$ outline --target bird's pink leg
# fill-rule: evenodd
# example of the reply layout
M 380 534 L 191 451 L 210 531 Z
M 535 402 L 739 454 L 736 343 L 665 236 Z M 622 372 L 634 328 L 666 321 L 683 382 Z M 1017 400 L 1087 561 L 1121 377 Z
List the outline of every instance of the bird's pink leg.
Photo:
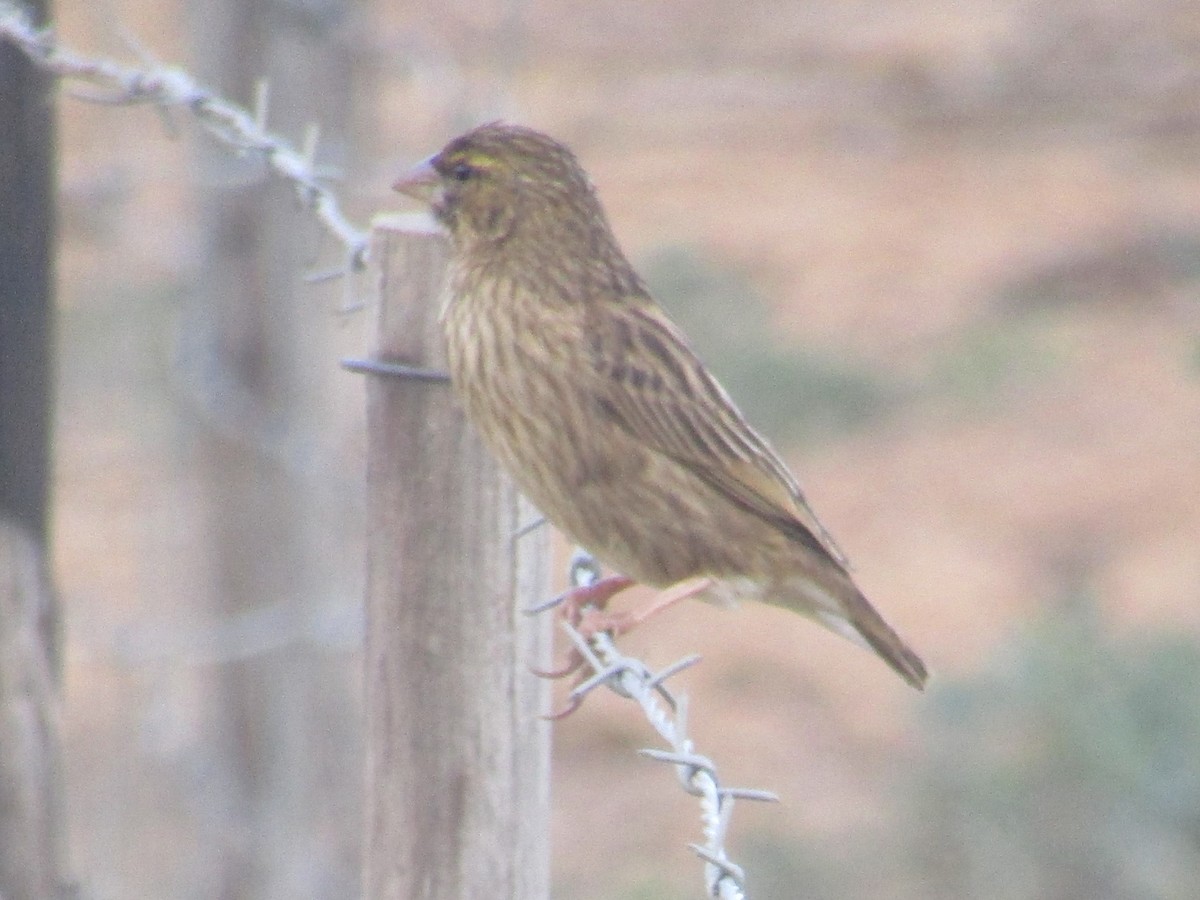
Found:
M 603 578 L 591 585 L 572 589 L 562 599 L 564 616 L 586 640 L 604 631 L 618 636 L 628 633 L 634 628 L 681 601 L 701 593 L 713 585 L 713 578 L 703 576 L 680 581 L 658 593 L 650 603 L 640 609 L 628 612 L 610 613 L 604 609 L 613 596 L 636 583 L 625 576 L 614 575 Z M 545 678 L 560 679 L 577 672 L 584 663 L 584 657 L 573 647 L 563 668 L 548 671 L 533 669 L 534 673 Z
M 680 581 L 662 590 L 644 607 L 624 613 L 607 613 L 602 606 L 592 609 L 583 609 L 576 627 L 585 638 L 601 632 L 609 632 L 614 636 L 625 635 L 639 625 L 680 602 L 703 592 L 713 585 L 713 579 L 705 575 Z
M 621 576 L 609 576 L 587 587 L 574 589 L 563 600 L 573 605 L 563 612 L 586 640 L 599 633 L 607 632 L 615 636 L 627 633 L 638 625 L 683 600 L 701 593 L 713 585 L 713 579 L 708 577 L 696 577 L 679 582 L 661 591 L 651 602 L 641 609 L 626 613 L 607 613 L 603 609 L 612 596 L 632 585 L 632 580 Z M 535 674 L 549 678 L 562 678 L 580 670 L 586 660 L 577 648 L 572 648 L 563 669 L 547 672 L 534 670 Z M 577 697 L 560 711 L 541 717 L 550 721 L 563 720 L 582 705 L 583 697 Z M 576 686 L 584 681 L 584 673 L 580 673 L 575 682 Z M 597 588 L 601 589 L 594 594 L 584 593 Z M 577 599 L 577 595 L 583 598 L 581 603 Z
M 574 588 L 568 592 L 563 601 L 563 616 L 574 624 L 579 623 L 584 616 L 588 606 L 600 611 L 605 609 L 609 601 L 617 594 L 636 584 L 631 578 L 623 575 L 608 575 L 591 584 Z

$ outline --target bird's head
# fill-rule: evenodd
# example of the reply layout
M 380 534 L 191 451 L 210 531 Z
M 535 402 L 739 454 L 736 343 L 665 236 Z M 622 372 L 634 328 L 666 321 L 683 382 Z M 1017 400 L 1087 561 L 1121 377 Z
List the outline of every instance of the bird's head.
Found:
M 607 225 L 589 180 L 569 149 L 549 137 L 531 129 L 500 123 L 490 123 L 476 128 L 452 140 L 442 150 L 418 164 L 394 183 L 393 189 L 429 204 L 437 217 L 460 246 L 496 245 L 523 234 L 535 240 L 574 231 L 594 231 L 598 223 L 606 233 Z

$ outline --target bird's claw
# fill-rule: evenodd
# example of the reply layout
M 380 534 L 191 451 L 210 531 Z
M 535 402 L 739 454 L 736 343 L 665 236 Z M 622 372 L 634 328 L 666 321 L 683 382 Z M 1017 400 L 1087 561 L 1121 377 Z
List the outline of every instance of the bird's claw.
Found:
M 579 671 L 585 663 L 585 659 L 578 649 L 573 648 L 569 653 L 565 664 L 562 668 L 547 670 L 531 667 L 530 671 L 538 677 L 551 680 L 558 680 L 569 676 Z
M 586 639 L 600 632 L 608 631 L 615 635 L 623 633 L 628 618 L 623 614 L 607 615 L 603 612 L 611 598 L 635 583 L 626 576 L 615 575 L 605 577 L 591 584 L 575 587 L 528 611 L 532 613 L 545 611 L 556 606 L 561 607 L 561 616 Z M 586 661 L 576 648 L 569 655 L 564 668 L 547 671 L 532 670 L 541 677 L 556 679 L 566 677 L 578 671 Z
M 606 606 L 613 596 L 635 583 L 625 576 L 614 575 L 599 579 L 591 584 L 574 588 L 557 597 L 552 605 L 543 604 L 542 609 L 561 604 L 563 617 L 586 643 L 597 634 L 606 633 L 613 637 L 625 634 L 641 623 L 682 600 L 702 593 L 712 586 L 713 580 L 706 575 L 684 580 L 664 590 L 645 608 L 630 612 L 606 612 Z M 580 671 L 588 661 L 577 646 L 571 650 L 563 668 L 548 671 L 532 670 L 539 677 L 559 679 L 575 674 L 571 700 L 564 709 L 547 717 L 550 721 L 564 719 L 579 708 L 587 692 L 578 693 L 578 688 L 588 680 L 587 673 Z M 673 705 L 674 700 L 660 685 L 656 684 L 666 701 Z
M 598 633 L 607 632 L 617 637 L 634 624 L 627 614 L 604 612 L 605 608 L 612 597 L 635 583 L 626 576 L 614 575 L 602 578 L 591 584 L 576 587 L 555 598 L 553 602 L 534 608 L 539 611 L 561 605 L 561 615 L 580 635 L 586 641 Z M 581 672 L 587 661 L 578 648 L 572 648 L 562 668 L 548 670 L 530 669 L 538 677 L 556 680 L 577 675 L 572 685 L 572 691 L 586 680 L 586 673 Z M 582 705 L 584 695 L 574 695 L 562 710 L 542 717 L 550 722 L 565 719 Z
M 570 698 L 566 706 L 562 709 L 556 712 L 542 715 L 539 717 L 544 721 L 553 722 L 563 720 L 579 709 L 583 702 L 583 696 L 575 696 Z

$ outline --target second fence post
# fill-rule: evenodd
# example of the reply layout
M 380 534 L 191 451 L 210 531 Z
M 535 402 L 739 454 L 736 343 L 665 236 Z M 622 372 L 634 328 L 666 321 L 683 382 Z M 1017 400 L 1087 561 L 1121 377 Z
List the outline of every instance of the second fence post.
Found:
M 548 688 L 528 668 L 546 663 L 550 638 L 549 615 L 530 619 L 520 611 L 547 596 L 549 567 L 546 528 L 518 538 L 515 532 L 536 515 L 481 446 L 445 383 L 367 376 L 367 487 L 368 561 L 365 660 L 366 726 L 366 776 L 363 895 L 368 900 L 457 900 L 486 897 L 544 900 L 548 897 L 549 726 L 537 717 L 546 710 Z M 444 368 L 436 299 L 448 253 L 444 236 L 383 222 L 376 227 L 371 255 L 379 289 L 374 357 L 426 368 Z

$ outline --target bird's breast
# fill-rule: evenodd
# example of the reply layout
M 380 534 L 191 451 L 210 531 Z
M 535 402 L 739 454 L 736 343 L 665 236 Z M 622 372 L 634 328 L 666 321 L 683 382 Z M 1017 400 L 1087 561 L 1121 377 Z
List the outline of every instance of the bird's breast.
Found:
M 699 574 L 725 575 L 741 568 L 745 544 L 758 544 L 763 523 L 732 507 L 696 474 L 641 442 L 603 410 L 582 322 L 561 311 L 524 303 L 518 292 L 501 287 L 488 294 L 479 289 L 452 297 L 443 314 L 448 363 L 455 389 L 467 414 L 488 447 L 526 495 L 567 536 L 596 554 L 607 566 L 646 583 L 663 586 Z
M 594 413 L 594 400 L 588 396 L 582 328 L 567 311 L 547 309 L 518 285 L 503 279 L 461 288 L 444 307 L 443 320 L 448 364 L 455 390 L 461 398 L 467 414 L 488 445 L 519 482 L 524 483 L 535 471 L 542 481 L 566 485 L 579 478 L 581 468 L 592 465 L 588 459 L 590 443 L 583 433 Z

